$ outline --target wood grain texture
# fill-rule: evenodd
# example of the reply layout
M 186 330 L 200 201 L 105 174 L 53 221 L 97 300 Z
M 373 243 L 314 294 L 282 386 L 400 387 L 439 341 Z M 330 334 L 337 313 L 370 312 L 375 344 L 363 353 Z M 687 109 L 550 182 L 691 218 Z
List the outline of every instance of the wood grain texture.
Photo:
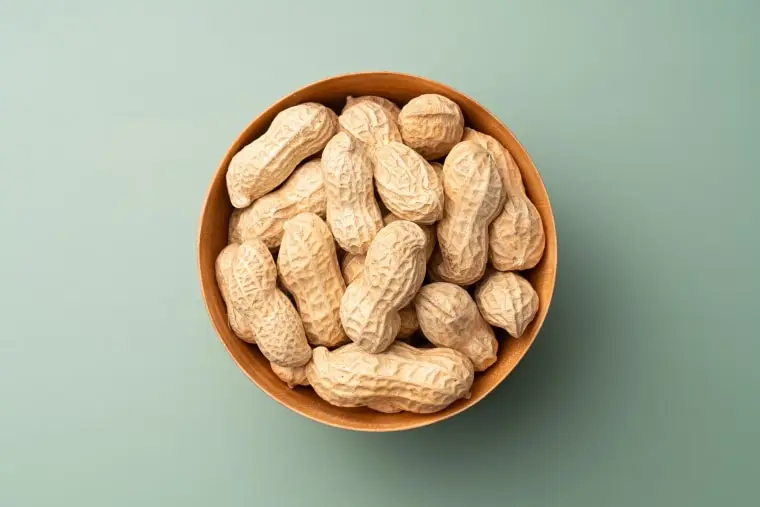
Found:
M 502 382 L 524 357 L 534 341 L 548 314 L 556 281 L 557 257 L 557 235 L 549 197 L 540 175 L 529 155 L 511 131 L 487 109 L 471 98 L 444 84 L 412 75 L 387 72 L 367 72 L 336 76 L 305 86 L 274 103 L 251 122 L 231 145 L 214 174 L 202 207 L 198 235 L 198 262 L 201 290 L 210 318 L 221 340 L 235 363 L 255 384 L 275 400 L 299 414 L 325 424 L 351 430 L 377 432 L 405 430 L 429 425 L 455 416 L 482 400 Z M 472 385 L 470 398 L 457 400 L 442 411 L 429 414 L 396 413 L 387 414 L 364 408 L 340 408 L 331 405 L 308 389 L 291 389 L 272 372 L 269 363 L 257 347 L 248 344 L 236 337 L 229 325 L 222 295 L 216 282 L 215 259 L 227 243 L 227 227 L 232 210 L 225 182 L 226 171 L 233 155 L 266 131 L 276 114 L 288 107 L 310 101 L 322 103 L 340 112 L 348 95 L 357 97 L 367 95 L 382 96 L 402 106 L 416 96 L 427 93 L 441 94 L 456 102 L 463 112 L 466 125 L 493 137 L 511 153 L 520 171 L 526 191 L 541 216 L 546 239 L 544 255 L 534 268 L 521 274 L 527 278 L 538 293 L 540 305 L 537 313 L 519 340 L 505 340 L 499 349 L 497 360 L 488 370 L 476 377 Z

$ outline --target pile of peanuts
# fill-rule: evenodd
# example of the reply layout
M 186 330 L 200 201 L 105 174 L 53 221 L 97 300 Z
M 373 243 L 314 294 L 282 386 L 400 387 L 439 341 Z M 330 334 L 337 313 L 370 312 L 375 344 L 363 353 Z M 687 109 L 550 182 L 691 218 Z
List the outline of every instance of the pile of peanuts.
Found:
M 469 395 L 476 374 L 495 364 L 499 344 L 492 326 L 502 328 L 512 338 L 520 338 L 538 311 L 538 293 L 519 272 L 535 267 L 544 253 L 545 239 L 541 216 L 526 194 L 519 169 L 510 153 L 495 138 L 467 127 L 460 106 L 444 96 L 425 93 L 402 106 L 378 96 L 348 97 L 340 115 L 318 102 L 302 103 L 279 112 L 263 135 L 241 149 L 230 161 L 225 177 L 233 210 L 229 223 L 229 243 L 216 258 L 216 275 L 232 331 L 242 340 L 257 345 L 276 375 L 291 388 L 310 385 L 319 397 L 338 407 L 364 407 L 381 412 L 434 413 Z

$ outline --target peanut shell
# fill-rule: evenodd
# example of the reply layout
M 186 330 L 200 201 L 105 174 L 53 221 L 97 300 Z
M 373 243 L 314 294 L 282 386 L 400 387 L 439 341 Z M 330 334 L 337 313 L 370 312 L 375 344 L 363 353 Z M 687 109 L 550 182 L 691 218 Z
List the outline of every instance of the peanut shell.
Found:
M 231 203 L 235 208 L 245 208 L 255 200 L 265 195 L 285 181 L 298 165 L 308 157 L 320 151 L 338 130 L 337 115 L 327 107 L 313 102 L 309 102 L 290 107 L 278 113 L 265 133 L 242 149 L 231 158 L 226 175 L 226 180 Z
M 327 222 L 339 246 L 345 251 L 356 254 L 364 254 L 378 231 L 383 227 L 382 216 L 374 195 L 373 176 L 373 162 L 361 142 L 344 132 L 340 132 L 329 141 L 322 154 L 322 171 L 326 194 L 326 214 Z
M 378 193 L 388 210 L 400 218 L 422 224 L 432 224 L 441 218 L 443 212 L 444 200 L 442 183 L 428 162 L 412 149 L 399 142 L 392 142 L 376 147 L 374 177 Z
M 449 152 L 462 138 L 464 126 L 464 120 L 462 112 L 458 105 L 446 97 L 436 94 L 425 94 L 417 97 L 408 102 L 401 110 L 398 121 L 403 141 L 408 146 L 415 150 L 427 160 L 433 160 L 446 156 Z
M 281 187 L 257 200 L 250 206 L 242 210 L 234 209 L 229 224 L 229 236 L 230 242 L 240 243 L 252 238 L 259 238 L 271 249 L 279 247 L 283 233 L 283 223 L 301 212 L 312 212 L 324 218 L 326 214 L 326 195 L 322 178 L 321 158 L 317 158 L 305 162 L 294 171 Z
M 362 101 L 347 109 L 340 115 L 339 122 L 341 130 L 348 133 L 361 142 L 371 145 L 379 145 L 391 142 L 401 142 L 401 135 L 396 123 L 382 106 L 370 101 Z
M 416 296 L 414 301 L 420 326 L 425 337 L 432 343 L 439 346 L 452 348 L 462 353 L 472 361 L 476 371 L 484 371 L 496 361 L 498 345 L 493 330 L 480 314 L 477 306 L 466 290 L 456 285 L 444 282 L 428 284 L 422 287 Z
M 293 367 L 304 365 L 311 358 L 311 352 L 299 314 L 289 299 L 277 286 L 277 272 L 274 260 L 269 250 L 263 242 L 257 239 L 251 239 L 239 245 L 232 262 L 232 282 L 230 286 L 230 296 L 232 305 L 243 317 L 250 326 L 258 346 L 264 356 L 271 362 L 280 366 Z
M 284 287 L 293 295 L 309 343 L 316 346 L 334 347 L 348 342 L 340 321 L 340 302 L 346 287 L 339 266 L 332 234 L 323 220 L 314 213 L 301 213 L 286 222 L 284 226 L 284 233 L 277 260 L 277 266 Z
M 306 368 L 307 377 L 318 396 L 337 407 L 357 407 L 366 406 L 374 410 L 389 413 L 404 411 L 416 413 L 430 413 L 440 411 L 459 399 L 467 398 L 474 379 L 473 364 L 459 352 L 444 348 L 421 350 L 397 341 L 384 352 L 372 354 L 355 344 L 348 344 L 333 351 L 320 347 L 315 349 L 313 359 Z
M 488 228 L 499 212 L 499 206 L 502 199 L 502 190 L 501 179 L 492 158 L 486 149 L 471 141 L 463 141 L 455 146 L 445 160 L 443 172 L 443 181 L 445 201 L 443 218 L 437 225 L 437 236 L 439 247 L 431 259 L 431 275 L 437 279 L 462 285 L 472 284 L 483 276 L 488 258 Z
M 400 325 L 399 310 L 410 303 L 422 284 L 425 274 L 425 236 L 419 225 L 406 221 L 397 221 L 386 226 L 377 234 L 367 253 L 362 274 L 349 285 L 341 301 L 340 314 L 344 330 L 350 339 L 369 352 L 374 353 L 382 352 L 393 342 L 398 333 Z
M 527 327 L 534 318 L 538 310 L 539 300 L 537 293 L 526 279 L 516 273 L 506 272 L 492 272 L 476 285 L 475 300 L 484 319 L 490 324 L 504 329 L 512 336 L 516 338 L 521 337 Z

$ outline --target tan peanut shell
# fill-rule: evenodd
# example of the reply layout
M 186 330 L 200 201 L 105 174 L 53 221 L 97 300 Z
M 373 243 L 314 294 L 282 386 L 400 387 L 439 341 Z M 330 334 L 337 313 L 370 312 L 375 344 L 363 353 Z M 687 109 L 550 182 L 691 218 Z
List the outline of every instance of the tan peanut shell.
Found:
M 346 287 L 341 272 L 332 235 L 328 227 L 322 219 L 313 213 L 301 213 L 286 222 L 284 226 L 284 233 L 277 260 L 277 266 L 284 288 L 293 295 L 309 343 L 316 346 L 334 347 L 348 342 L 340 321 L 340 303 Z
M 445 156 L 462 138 L 464 126 L 464 119 L 461 109 L 456 103 L 445 97 L 437 94 L 425 94 L 417 97 L 408 102 L 401 110 L 398 121 L 403 141 L 408 146 L 415 150 L 427 160 L 433 160 Z
M 422 224 L 432 224 L 442 217 L 444 202 L 442 183 L 429 163 L 416 152 L 400 142 L 391 142 L 376 147 L 374 177 L 378 193 L 388 210 L 400 218 Z
M 305 162 L 294 171 L 281 187 L 255 201 L 252 205 L 242 210 L 234 209 L 229 224 L 229 238 L 231 242 L 240 243 L 255 237 L 260 239 L 271 249 L 279 247 L 283 233 L 283 223 L 301 212 L 311 212 L 325 218 L 326 210 L 326 196 L 322 178 L 321 158 L 317 158 Z
M 311 352 L 299 314 L 287 296 L 277 288 L 277 272 L 274 260 L 269 250 L 263 242 L 257 239 L 252 239 L 240 244 L 232 262 L 232 282 L 230 286 L 230 296 L 233 307 L 241 314 L 250 325 L 257 344 L 263 355 L 271 362 L 280 366 L 293 367 L 304 365 L 311 358 Z
M 484 371 L 496 361 L 498 345 L 493 330 L 480 314 L 477 306 L 466 290 L 454 284 L 442 282 L 429 284 L 422 287 L 416 296 L 414 301 L 420 326 L 425 337 L 432 343 L 439 346 L 452 348 L 462 353 L 472 361 L 476 371 Z
M 419 330 L 419 324 L 414 306 L 410 303 L 399 310 L 400 324 L 397 338 L 409 338 Z M 347 285 L 351 283 L 362 274 L 364 266 L 365 256 L 361 255 L 347 254 L 344 258 L 341 267 L 344 279 Z M 433 242 L 434 240 L 434 229 L 430 226 L 420 226 L 427 237 L 426 252 L 430 243 L 429 232 L 433 234 Z M 387 214 L 384 218 L 386 225 L 400 219 L 391 214 Z
M 347 286 L 351 283 L 359 276 L 360 276 L 364 268 L 365 255 L 360 255 L 347 253 L 344 257 L 341 263 L 341 269 L 344 280 Z
M 233 332 L 241 339 L 249 343 L 256 343 L 252 330 L 241 314 L 231 305 L 230 298 L 230 288 L 232 269 L 232 263 L 238 248 L 238 244 L 229 244 L 221 251 L 216 260 L 215 265 L 216 278 L 223 300 L 227 307 L 228 321 Z
M 287 384 L 289 388 L 293 389 L 297 386 L 308 386 L 309 382 L 306 375 L 306 370 L 305 366 L 293 367 L 284 367 L 271 363 L 270 365 L 272 370 L 278 378 Z
M 451 349 L 441 348 L 422 350 L 401 342 L 395 342 L 386 351 L 376 354 L 369 353 L 355 344 L 348 344 L 333 351 L 320 347 L 315 349 L 313 359 L 306 367 L 307 378 L 318 396 L 335 406 L 344 407 L 358 407 L 365 406 L 377 411 L 389 413 L 404 411 L 416 413 L 431 413 L 440 411 L 459 399 L 468 397 L 474 378 L 473 364 L 463 355 Z
M 439 178 L 439 180 L 443 181 L 443 164 L 442 164 L 438 162 L 431 162 L 430 164 Z
M 338 117 L 341 130 L 348 133 L 358 140 L 371 145 L 378 145 L 394 141 L 401 142 L 401 135 L 396 123 L 382 106 L 370 101 L 362 101 L 347 109 Z
M 469 128 L 465 127 L 462 141 L 470 140 L 475 142 L 487 150 L 493 158 L 502 179 L 503 190 L 506 196 L 525 195 L 525 190 L 520 171 L 518 166 L 514 159 L 506 148 L 493 137 Z
M 429 260 L 434 250 L 436 243 L 436 234 L 434 225 L 428 225 L 418 224 L 426 235 L 426 244 L 425 248 L 426 256 L 426 261 Z M 386 225 L 402 219 L 391 213 L 386 213 L 383 218 L 384 224 Z M 363 265 L 363 259 L 362 261 L 362 267 Z
M 530 269 L 536 265 L 542 257 L 545 246 L 545 237 L 542 221 L 537 209 L 527 196 L 519 168 L 509 151 L 494 138 L 466 127 L 462 140 L 472 140 L 487 149 L 492 156 L 501 175 L 506 199 L 501 213 L 492 223 L 489 230 L 490 255 L 493 266 L 502 271 L 523 270 Z
M 336 241 L 343 250 L 356 254 L 365 254 L 376 234 L 383 226 L 381 213 L 374 195 L 372 159 L 359 141 L 344 132 L 340 132 L 329 141 L 322 154 L 322 170 L 327 202 L 326 209 L 327 222 Z
M 489 274 L 477 285 L 475 293 L 475 300 L 484 319 L 490 324 L 505 329 L 512 337 L 519 338 L 533 319 L 538 311 L 539 299 L 536 291 L 526 279 L 515 273 L 498 271 Z
M 400 324 L 397 339 L 407 339 L 414 335 L 420 328 L 418 317 L 413 303 L 410 303 L 399 310 Z
M 377 96 L 361 96 L 357 97 L 349 96 L 346 99 L 346 104 L 341 113 L 345 113 L 347 109 L 359 103 L 366 102 L 371 102 L 382 106 L 390 116 L 394 123 L 398 123 L 398 116 L 400 112 L 400 108 L 393 102 L 385 98 Z
M 455 146 L 445 160 L 443 172 L 445 202 L 443 219 L 437 224 L 437 236 L 439 248 L 431 259 L 431 274 L 437 279 L 462 285 L 472 284 L 483 276 L 488 261 L 488 227 L 500 211 L 499 206 L 502 199 L 502 188 L 501 179 L 492 158 L 486 149 L 471 141 L 463 141 Z
M 386 226 L 377 234 L 366 255 L 363 273 L 349 285 L 341 301 L 340 314 L 344 330 L 350 339 L 368 352 L 377 353 L 386 349 L 396 338 L 400 325 L 399 310 L 410 303 L 422 284 L 425 274 L 425 236 L 419 225 L 406 221 L 397 221 Z
M 304 159 L 320 151 L 338 130 L 337 115 L 327 107 L 313 102 L 308 102 L 288 108 L 277 114 L 267 131 L 232 157 L 226 175 L 226 180 L 231 203 L 235 208 L 245 208 L 255 200 L 265 195 L 282 183 Z
M 518 271 L 530 269 L 536 266 L 542 257 L 545 249 L 545 236 L 542 219 L 537 209 L 527 196 L 518 194 L 508 197 L 502 211 L 490 225 L 489 230 L 489 256 L 494 267 L 501 271 Z

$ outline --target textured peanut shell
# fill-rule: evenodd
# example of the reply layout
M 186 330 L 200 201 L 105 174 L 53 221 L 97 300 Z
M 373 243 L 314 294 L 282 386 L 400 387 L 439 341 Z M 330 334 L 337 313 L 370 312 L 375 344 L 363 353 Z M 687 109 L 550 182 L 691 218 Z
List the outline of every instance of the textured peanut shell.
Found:
M 325 218 L 326 210 L 326 196 L 322 178 L 321 159 L 317 158 L 305 162 L 294 171 L 281 187 L 255 201 L 251 206 L 241 210 L 234 210 L 230 219 L 229 230 L 229 242 L 241 243 L 252 238 L 259 238 L 271 249 L 279 247 L 283 233 L 283 223 L 301 212 L 311 212 Z
M 362 96 L 356 97 L 348 96 L 346 99 L 346 104 L 341 113 L 345 113 L 347 109 L 357 104 L 364 102 L 371 102 L 382 106 L 390 116 L 394 123 L 398 123 L 398 116 L 400 112 L 400 108 L 393 102 L 385 98 L 377 96 Z
M 422 284 L 425 274 L 425 234 L 418 225 L 407 221 L 397 221 L 386 226 L 377 234 L 366 255 L 363 273 L 348 286 L 341 302 L 340 315 L 344 330 L 350 339 L 365 350 L 372 353 L 382 352 L 393 342 L 398 333 L 400 325 L 399 310 L 410 303 Z
M 409 338 L 419 330 L 419 323 L 417 319 L 416 311 L 411 303 L 399 310 L 400 324 L 397 338 L 402 339 Z M 364 266 L 365 256 L 359 255 L 347 254 L 344 258 L 341 264 L 341 268 L 346 284 L 350 284 L 362 274 Z M 434 229 L 430 226 L 420 226 L 428 237 L 426 245 L 426 252 L 430 241 L 429 232 L 433 233 L 433 242 L 434 240 Z M 387 214 L 384 218 L 386 225 L 400 219 L 391 214 Z
M 344 132 L 340 132 L 329 141 L 322 154 L 322 170 L 326 196 L 326 217 L 334 238 L 343 250 L 356 254 L 364 254 L 378 231 L 383 227 L 382 216 L 374 195 L 372 159 L 359 141 Z
M 308 102 L 288 108 L 277 114 L 267 131 L 232 157 L 226 175 L 226 180 L 231 203 L 235 208 L 245 208 L 255 200 L 265 195 L 282 183 L 304 159 L 320 151 L 338 130 L 337 115 L 327 107 L 313 102 Z
M 475 300 L 482 316 L 489 324 L 505 329 L 512 337 L 519 338 L 536 315 L 539 305 L 538 295 L 528 280 L 515 273 L 494 272 L 489 274 L 477 285 L 475 293 Z
M 480 314 L 477 306 L 466 290 L 456 285 L 443 282 L 429 284 L 422 287 L 415 298 L 414 303 L 422 332 L 430 342 L 438 346 L 453 348 L 467 356 L 475 366 L 476 371 L 484 371 L 496 361 L 498 345 L 493 330 Z
M 236 253 L 238 248 L 238 244 L 230 244 L 223 249 L 218 256 L 215 263 L 215 269 L 217 282 L 224 302 L 227 307 L 228 321 L 233 332 L 241 339 L 249 343 L 256 343 L 252 330 L 241 314 L 230 304 L 230 288 L 232 268 L 232 262 Z
M 413 303 L 410 303 L 399 310 L 400 324 L 397 339 L 407 339 L 414 335 L 420 328 L 418 317 Z
M 305 366 L 293 367 L 284 367 L 271 363 L 271 368 L 277 377 L 288 385 L 288 387 L 292 389 L 298 386 L 308 386 L 309 382 L 306 375 L 306 370 Z
M 232 282 L 230 286 L 230 296 L 233 307 L 242 315 L 251 328 L 257 344 L 263 355 L 271 362 L 280 366 L 293 367 L 304 365 L 312 355 L 300 317 L 290 300 L 277 286 L 277 271 L 272 255 L 264 243 L 257 239 L 250 239 L 239 246 L 232 262 Z
M 284 233 L 277 260 L 277 265 L 283 286 L 293 295 L 309 343 L 316 346 L 334 347 L 348 342 L 340 321 L 340 302 L 346 287 L 340 268 L 332 235 L 328 227 L 322 219 L 313 213 L 301 213 L 286 222 L 284 226 Z
M 335 406 L 344 407 L 357 407 L 366 406 L 377 411 L 389 413 L 404 411 L 416 413 L 432 413 L 443 409 L 459 399 L 468 397 L 474 378 L 473 364 L 463 355 L 456 351 L 444 348 L 421 350 L 397 341 L 384 352 L 376 354 L 369 353 L 355 344 L 349 344 L 333 351 L 320 347 L 315 349 L 313 359 L 306 368 L 307 377 L 318 396 Z
M 518 166 L 514 159 L 506 148 L 494 138 L 488 135 L 466 127 L 464 130 L 463 141 L 474 141 L 488 151 L 493 158 L 502 180 L 504 196 L 525 195 L 525 190 L 520 171 Z
M 451 149 L 461 140 L 463 134 L 464 122 L 462 111 L 456 103 L 445 97 L 437 94 L 425 94 L 417 97 L 408 102 L 401 110 L 398 121 L 399 127 L 404 143 L 428 160 L 438 159 L 448 154 Z
M 455 146 L 445 160 L 443 172 L 445 202 L 443 219 L 437 224 L 437 236 L 439 247 L 431 259 L 431 273 L 436 279 L 463 285 L 472 284 L 483 276 L 488 260 L 488 227 L 497 216 L 502 198 L 502 188 L 501 179 L 492 158 L 486 149 L 471 141 L 463 141 Z
M 346 285 L 352 283 L 356 278 L 360 276 L 363 271 L 364 267 L 365 256 L 347 253 L 344 257 L 341 263 L 341 271 Z
M 388 210 L 400 218 L 422 224 L 432 224 L 442 217 L 444 202 L 442 183 L 428 162 L 412 149 L 399 142 L 392 142 L 376 147 L 374 177 L 378 193 Z
M 344 111 L 339 118 L 340 129 L 362 142 L 372 145 L 378 145 L 394 141 L 401 142 L 401 135 L 396 123 L 382 106 L 370 101 L 362 101 Z
M 515 195 L 507 198 L 502 211 L 489 227 L 489 256 L 494 267 L 501 271 L 518 271 L 530 269 L 537 265 L 544 253 L 546 240 L 541 216 L 535 206 L 526 195 Z
M 432 225 L 426 225 L 418 224 L 426 235 L 426 244 L 425 248 L 426 256 L 426 261 L 429 260 L 434 250 L 436 243 L 436 238 L 435 227 Z M 386 213 L 383 218 L 384 225 L 386 225 L 402 219 L 391 213 Z M 362 260 L 362 267 L 363 265 L 363 258 Z

